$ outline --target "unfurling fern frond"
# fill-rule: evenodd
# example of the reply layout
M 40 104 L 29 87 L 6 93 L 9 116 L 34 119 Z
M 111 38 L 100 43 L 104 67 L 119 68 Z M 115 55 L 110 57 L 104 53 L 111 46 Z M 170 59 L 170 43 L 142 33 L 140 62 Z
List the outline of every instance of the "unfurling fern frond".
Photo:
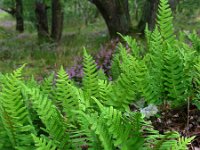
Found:
M 173 21 L 172 12 L 167 0 L 160 0 L 159 8 L 158 10 L 157 21 L 160 32 L 162 37 L 163 37 L 164 41 L 170 44 L 171 45 L 173 45 L 176 38 L 174 32 L 173 25 Z
M 9 141 L 14 149 L 18 149 L 29 148 L 31 149 L 33 142 L 32 138 L 30 135 L 31 133 L 35 134 L 35 131 L 30 118 L 29 113 L 27 109 L 25 100 L 23 98 L 21 83 L 21 74 L 23 67 L 22 65 L 22 67 L 18 69 L 12 74 L 8 74 L 4 76 L 2 83 L 2 88 L 0 94 L 0 114 L 3 127 L 6 131 L 8 138 L 9 136 Z
M 88 100 L 88 104 L 89 106 L 93 104 L 91 103 L 95 104 L 94 103 L 93 101 L 92 103 L 91 96 L 98 97 L 99 89 L 98 84 L 98 80 L 97 67 L 94 60 L 93 61 L 92 56 L 87 53 L 85 49 L 84 52 L 84 56 L 83 65 L 84 69 L 83 67 L 84 72 L 83 79 L 83 88 L 85 99 Z
M 45 95 L 38 89 L 31 89 L 27 88 L 27 92 L 30 96 L 33 104 L 33 107 L 37 113 L 39 117 L 45 126 L 46 127 L 45 130 L 49 135 L 55 143 L 57 143 L 58 148 L 63 149 L 69 148 L 70 144 L 69 143 L 69 137 L 66 132 L 66 128 L 64 118 L 61 114 L 57 107 L 54 105 L 52 101 L 48 99 L 47 95 Z
M 37 150 L 56 150 L 57 148 L 55 144 L 54 144 L 52 140 L 45 140 L 48 138 L 40 137 L 41 138 L 34 136 L 36 135 L 32 135 L 33 138 L 35 143 L 36 149 Z

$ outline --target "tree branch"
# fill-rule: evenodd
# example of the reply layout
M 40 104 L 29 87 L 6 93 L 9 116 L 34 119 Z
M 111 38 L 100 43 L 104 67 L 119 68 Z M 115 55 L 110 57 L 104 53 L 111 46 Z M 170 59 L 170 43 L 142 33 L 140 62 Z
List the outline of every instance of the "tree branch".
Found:
M 16 12 L 16 9 L 14 8 L 6 8 L 8 9 L 1 7 L 0 8 L 1 10 L 13 16 L 15 16 Z

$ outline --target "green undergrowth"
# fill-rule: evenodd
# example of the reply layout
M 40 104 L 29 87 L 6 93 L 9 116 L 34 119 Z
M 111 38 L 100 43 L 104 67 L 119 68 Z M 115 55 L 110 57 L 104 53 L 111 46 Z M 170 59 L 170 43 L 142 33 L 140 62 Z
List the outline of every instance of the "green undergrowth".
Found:
M 168 4 L 168 0 L 160 0 L 158 15 L 157 25 L 153 32 L 149 31 L 147 26 L 145 33 L 147 46 L 145 50 L 139 46 L 137 41 L 131 37 L 127 36 L 122 36 L 129 47 L 118 44 L 118 50 L 115 54 L 112 64 L 112 80 L 108 79 L 102 71 L 98 70 L 95 61 L 85 48 L 83 51 L 83 77 L 81 85 L 77 85 L 74 81 L 70 79 L 63 67 L 43 80 L 38 82 L 34 76 L 28 77 L 23 75 L 25 69 L 29 69 L 29 65 L 23 65 L 12 73 L 0 74 L 0 137 L 1 141 L 0 145 L 0 149 L 5 149 L 30 150 L 34 149 L 43 150 L 81 150 L 85 149 L 98 150 L 114 150 L 118 149 L 123 150 L 152 150 L 179 150 L 188 149 L 188 146 L 195 137 L 189 137 L 182 135 L 175 131 L 169 131 L 161 133 L 152 126 L 149 117 L 156 115 L 160 110 L 157 108 L 168 108 L 166 109 L 181 108 L 190 102 L 199 108 L 200 106 L 200 48 L 200 39 L 195 32 L 188 35 L 181 33 L 178 37 L 174 34 L 173 19 Z M 143 108 L 147 106 L 154 106 L 157 110 L 148 110 Z M 191 45 L 186 44 L 189 40 Z M 135 108 L 131 108 L 134 104 Z

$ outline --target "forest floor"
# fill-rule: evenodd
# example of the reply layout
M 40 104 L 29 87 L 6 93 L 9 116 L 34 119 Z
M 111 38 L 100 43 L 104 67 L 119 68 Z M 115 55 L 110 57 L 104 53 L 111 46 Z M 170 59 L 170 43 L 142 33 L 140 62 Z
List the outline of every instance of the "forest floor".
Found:
M 90 53 L 96 53 L 105 43 L 109 41 L 108 34 L 104 22 L 100 19 L 93 24 L 85 25 L 81 22 L 77 22 L 73 20 L 71 22 L 67 22 L 64 28 L 63 36 L 62 40 L 58 46 L 51 43 L 48 44 L 38 45 L 37 36 L 34 25 L 27 22 L 25 24 L 25 33 L 20 34 L 15 31 L 15 20 L 11 17 L 4 13 L 0 12 L 0 66 L 0 72 L 11 72 L 22 64 L 27 63 L 27 68 L 24 73 L 28 76 L 33 75 L 37 76 L 39 78 L 45 76 L 51 72 L 56 70 L 62 65 L 66 68 L 70 68 L 75 64 L 74 60 L 78 57 L 82 55 L 83 50 L 84 46 Z
M 189 104 L 188 106 L 186 105 L 178 109 L 172 109 L 160 108 L 159 111 L 160 117 L 152 117 L 151 120 L 154 127 L 156 129 L 162 133 L 169 131 L 176 131 L 180 133 L 182 137 L 190 137 L 195 136 L 195 138 L 192 143 L 189 147 L 190 150 L 200 150 L 200 111 L 196 106 Z

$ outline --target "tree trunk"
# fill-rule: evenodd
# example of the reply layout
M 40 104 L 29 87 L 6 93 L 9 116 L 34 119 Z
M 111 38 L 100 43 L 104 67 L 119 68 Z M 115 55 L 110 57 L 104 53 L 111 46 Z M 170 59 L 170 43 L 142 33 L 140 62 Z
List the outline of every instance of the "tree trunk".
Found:
M 47 7 L 45 3 L 43 2 L 36 1 L 35 6 L 36 22 L 37 29 L 38 33 L 38 36 L 39 42 L 43 42 L 41 43 L 48 41 L 49 39 L 49 33 L 48 22 Z
M 174 13 L 176 11 L 176 7 L 178 4 L 180 0 L 169 0 L 169 3 L 172 10 Z
M 23 5 L 22 0 L 16 0 L 16 14 L 15 12 L 16 18 L 16 30 L 20 32 L 23 32 L 24 30 L 24 26 L 23 11 Z
M 52 0 L 52 24 L 51 33 L 51 37 L 54 41 L 59 42 L 61 38 L 62 34 L 63 26 L 64 14 L 63 7 L 61 1 L 62 0 Z
M 143 35 L 144 33 L 144 32 L 146 24 L 148 24 L 149 29 L 152 31 L 154 28 L 156 23 L 157 13 L 159 2 L 159 0 L 146 0 L 143 8 L 143 11 L 141 19 L 138 25 L 138 31 L 142 33 Z M 169 0 L 170 8 L 171 6 L 172 11 L 175 11 L 176 7 L 177 3 L 178 5 L 179 0 Z
M 143 35 L 145 28 L 146 24 L 148 24 L 149 29 L 152 31 L 154 28 L 156 21 L 157 10 L 158 8 L 159 0 L 146 0 L 143 8 L 142 16 L 138 25 L 138 29 L 140 33 L 141 32 Z
M 107 25 L 111 38 L 118 36 L 117 32 L 121 33 L 122 34 L 126 34 L 130 33 L 131 27 L 130 17 L 128 4 L 128 0 L 89 0 L 93 3 L 94 3 L 102 15 Z

